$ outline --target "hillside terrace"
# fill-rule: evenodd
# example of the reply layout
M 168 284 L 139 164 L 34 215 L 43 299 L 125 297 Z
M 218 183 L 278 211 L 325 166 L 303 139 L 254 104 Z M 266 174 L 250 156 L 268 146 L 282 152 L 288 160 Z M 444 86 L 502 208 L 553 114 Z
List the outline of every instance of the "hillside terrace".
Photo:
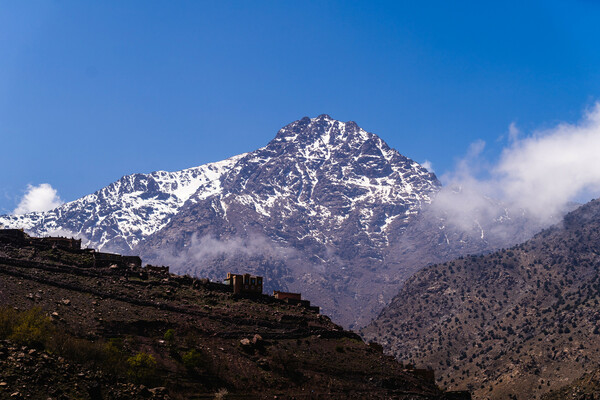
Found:
M 229 272 L 223 283 L 217 282 L 212 282 L 206 278 L 195 278 L 171 274 L 169 266 L 157 266 L 146 264 L 143 268 L 141 258 L 137 256 L 129 256 L 98 251 L 91 248 L 81 249 L 81 239 L 61 237 L 32 237 L 20 229 L 0 229 L 0 242 L 11 243 L 18 245 L 28 245 L 40 251 L 46 251 L 54 249 L 59 249 L 75 255 L 81 255 L 78 266 L 82 268 L 109 268 L 113 274 L 129 279 L 135 279 L 147 282 L 149 275 L 161 278 L 163 283 L 169 284 L 173 283 L 195 287 L 201 286 L 223 292 L 231 292 L 233 296 L 242 297 L 269 302 L 280 302 L 299 306 L 316 313 L 320 312 L 319 306 L 311 306 L 310 301 L 301 299 L 301 294 L 275 291 L 273 296 L 263 294 L 263 277 L 246 274 L 236 274 Z

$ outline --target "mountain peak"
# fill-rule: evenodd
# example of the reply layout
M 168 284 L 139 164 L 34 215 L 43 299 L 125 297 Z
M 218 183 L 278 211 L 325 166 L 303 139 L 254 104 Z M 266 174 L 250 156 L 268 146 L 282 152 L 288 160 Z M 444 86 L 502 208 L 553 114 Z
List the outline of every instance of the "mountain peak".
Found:
M 332 120 L 332 118 L 327 114 L 322 114 L 317 117 L 313 119 L 315 120 Z
M 172 173 L 160 172 L 127 176 L 95 193 L 60 207 L 56 210 L 38 215 L 0 217 L 0 223 L 24 228 L 38 236 L 60 231 L 86 238 L 85 244 L 115 252 L 138 252 L 152 263 L 169 264 L 183 272 L 218 278 L 225 268 L 244 268 L 253 273 L 266 276 L 277 287 L 300 291 L 318 300 L 323 308 L 341 321 L 356 323 L 358 314 L 365 319 L 396 291 L 392 284 L 388 285 L 384 297 L 375 296 L 367 283 L 369 275 L 350 282 L 348 273 L 363 276 L 362 270 L 372 271 L 385 263 L 390 242 L 412 219 L 439 189 L 440 183 L 434 175 L 390 147 L 379 137 L 360 128 L 353 122 L 341 122 L 323 113 L 315 118 L 305 117 L 283 127 L 272 141 L 260 149 L 220 162 Z M 332 295 L 331 276 L 337 284 L 344 284 L 338 294 Z M 388 283 L 396 279 L 389 275 Z
M 348 121 L 344 122 L 340 120 L 333 119 L 330 115 L 326 114 L 321 114 L 315 118 L 311 118 L 310 121 L 314 123 L 330 123 L 334 124 L 337 123 L 343 125 L 347 128 L 349 128 L 353 130 L 359 130 L 360 128 L 356 123 L 355 121 Z
M 326 145 L 334 145 L 351 140 L 362 143 L 372 137 L 377 137 L 376 135 L 368 133 L 362 129 L 353 121 L 343 122 L 335 119 L 326 114 L 322 114 L 314 118 L 304 117 L 285 126 L 278 132 L 273 142 L 300 143 L 306 145 L 314 144 L 319 146 Z

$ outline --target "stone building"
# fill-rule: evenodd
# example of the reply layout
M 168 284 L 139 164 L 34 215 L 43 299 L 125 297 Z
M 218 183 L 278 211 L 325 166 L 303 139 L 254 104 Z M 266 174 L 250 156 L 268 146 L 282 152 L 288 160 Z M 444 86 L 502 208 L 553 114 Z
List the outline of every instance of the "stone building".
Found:
M 262 294 L 263 288 L 263 277 L 259 276 L 253 276 L 249 274 L 235 274 L 228 271 L 225 283 L 231 286 L 234 294 Z
M 273 294 L 274 297 L 281 300 L 288 299 L 296 300 L 300 301 L 301 299 L 301 294 L 299 293 L 284 292 L 278 291 L 274 291 Z
M 92 252 L 94 260 L 94 266 L 99 267 L 108 267 L 106 266 L 116 265 L 120 267 L 141 267 L 142 261 L 140 257 L 136 256 L 124 256 L 117 254 L 98 252 Z
M 61 248 L 73 250 L 81 250 L 81 239 L 68 238 L 64 237 L 44 237 L 40 238 L 35 238 L 39 243 L 48 245 L 54 248 L 56 247 Z
M 310 301 L 308 300 L 302 300 L 300 293 L 283 292 L 279 291 L 274 291 L 273 296 L 277 299 L 282 300 L 289 304 L 302 306 L 311 311 L 319 313 L 321 309 L 317 306 L 311 306 Z

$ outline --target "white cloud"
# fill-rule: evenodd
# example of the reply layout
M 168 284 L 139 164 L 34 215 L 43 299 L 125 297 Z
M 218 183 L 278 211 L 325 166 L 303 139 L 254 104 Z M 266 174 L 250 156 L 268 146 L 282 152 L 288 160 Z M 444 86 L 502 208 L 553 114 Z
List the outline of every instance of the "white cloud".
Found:
M 498 164 L 493 171 L 496 180 L 500 183 L 504 197 L 512 200 L 520 206 L 541 217 L 554 214 L 567 204 L 585 193 L 597 195 L 600 191 L 600 103 L 597 103 L 584 117 L 581 122 L 574 124 L 562 124 L 547 130 L 535 132 L 532 136 L 516 141 L 509 147 L 504 150 Z
M 190 256 L 194 259 L 200 261 L 205 261 L 223 255 L 232 255 L 237 253 L 250 256 L 265 255 L 272 257 L 284 258 L 291 255 L 291 250 L 277 245 L 267 238 L 260 235 L 257 235 L 251 238 L 245 239 L 237 237 L 226 239 L 217 239 L 212 236 L 205 236 L 199 239 L 195 236 L 192 237 L 191 245 L 188 251 Z
M 430 172 L 435 172 L 432 164 L 429 160 L 425 160 L 425 161 L 421 163 L 422 166 Z
M 462 196 L 451 196 L 441 193 L 438 206 L 453 214 L 472 214 L 471 210 L 477 210 L 478 213 L 485 212 L 485 202 L 480 198 L 487 196 L 497 199 L 509 207 L 518 208 L 525 210 L 540 221 L 549 223 L 564 210 L 569 202 L 579 200 L 583 195 L 598 196 L 600 192 L 600 103 L 587 112 L 579 123 L 572 124 L 562 123 L 552 128 L 535 132 L 527 137 L 520 137 L 521 133 L 513 122 L 509 127 L 509 145 L 504 148 L 498 161 L 494 166 L 487 163 L 480 155 L 486 143 L 479 141 L 472 144 L 466 156 L 458 162 L 455 171 L 441 177 L 448 192 L 461 192 Z M 482 171 L 487 172 L 488 178 L 478 179 Z
M 516 126 L 515 122 L 513 122 L 509 125 L 508 138 L 510 143 L 514 143 L 514 142 L 518 141 L 520 133 L 521 133 L 517 126 Z
M 35 186 L 29 184 L 27 187 L 27 191 L 14 211 L 13 214 L 24 214 L 32 212 L 41 212 L 50 210 L 60 206 L 63 202 L 58 195 L 57 190 L 47 183 L 42 183 L 41 185 Z

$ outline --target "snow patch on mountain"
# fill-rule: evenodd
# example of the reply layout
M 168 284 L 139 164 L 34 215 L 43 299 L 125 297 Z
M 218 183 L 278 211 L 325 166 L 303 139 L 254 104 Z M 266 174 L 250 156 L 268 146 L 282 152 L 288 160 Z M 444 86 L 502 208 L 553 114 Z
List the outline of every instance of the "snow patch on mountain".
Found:
M 158 171 L 147 174 L 134 174 L 126 176 L 96 192 L 47 212 L 37 212 L 20 215 L 10 215 L 0 216 L 0 224 L 8 228 L 22 228 L 31 234 L 38 236 L 58 234 L 72 235 L 83 239 L 85 245 L 101 248 L 107 247 L 122 251 L 130 250 L 144 238 L 162 229 L 188 200 L 195 202 L 218 193 L 221 189 L 220 179 L 244 154 L 226 160 L 174 172 Z

